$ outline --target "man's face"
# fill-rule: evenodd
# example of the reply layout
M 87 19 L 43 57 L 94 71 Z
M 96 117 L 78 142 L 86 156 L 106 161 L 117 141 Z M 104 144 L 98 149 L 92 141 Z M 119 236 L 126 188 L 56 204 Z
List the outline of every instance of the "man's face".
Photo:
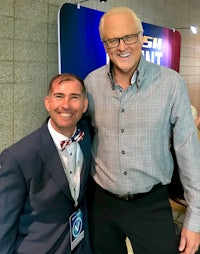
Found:
M 50 115 L 51 123 L 55 130 L 59 132 L 68 137 L 72 135 L 78 122 L 82 116 L 83 113 L 87 110 L 88 102 L 87 98 L 84 95 L 82 91 L 82 86 L 79 81 L 75 80 L 71 81 L 64 81 L 59 84 L 57 79 L 55 80 L 52 86 L 51 92 L 45 98 L 45 106 Z
M 114 65 L 114 69 L 121 72 L 130 74 L 134 74 L 133 73 L 137 67 L 139 61 L 141 56 L 141 52 L 143 41 L 142 33 L 140 33 L 138 37 L 138 41 L 135 43 L 130 45 L 126 45 L 121 39 L 119 46 L 114 48 L 108 49 L 105 46 L 105 49 Z M 128 14 L 115 14 L 111 16 L 107 16 L 104 21 L 104 29 L 103 40 L 105 41 L 109 39 L 118 38 L 123 37 L 127 35 L 136 34 L 140 32 L 132 16 Z

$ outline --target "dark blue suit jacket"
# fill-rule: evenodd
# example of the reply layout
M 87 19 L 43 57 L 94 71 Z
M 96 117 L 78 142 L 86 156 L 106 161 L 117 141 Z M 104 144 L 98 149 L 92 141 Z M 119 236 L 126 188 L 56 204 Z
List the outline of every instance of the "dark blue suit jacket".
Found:
M 67 179 L 62 166 L 58 152 L 48 130 L 46 121 L 42 127 L 24 138 L 1 153 L 0 158 L 0 254 L 18 253 L 23 254 L 67 254 L 71 253 L 69 239 L 69 217 L 75 210 Z M 81 176 L 81 183 L 79 200 L 79 204 L 84 207 L 84 219 L 86 220 L 85 199 L 84 197 L 90 172 L 91 154 L 91 142 L 90 129 L 87 120 L 83 119 L 79 122 L 78 127 L 85 132 L 84 139 L 79 142 L 81 148 L 84 156 L 84 161 Z M 85 231 L 85 238 L 79 245 L 73 253 L 90 254 L 88 239 L 87 222 L 85 221 L 86 226 Z

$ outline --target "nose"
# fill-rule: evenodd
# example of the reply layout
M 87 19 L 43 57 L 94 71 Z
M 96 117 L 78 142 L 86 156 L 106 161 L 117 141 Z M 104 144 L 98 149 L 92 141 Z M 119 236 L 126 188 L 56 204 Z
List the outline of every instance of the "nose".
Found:
M 71 106 L 70 103 L 70 99 L 66 97 L 67 98 L 63 98 L 62 105 L 64 108 L 69 108 Z
M 127 47 L 127 46 L 124 41 L 123 38 L 120 38 L 119 40 L 119 44 L 118 49 L 122 50 Z

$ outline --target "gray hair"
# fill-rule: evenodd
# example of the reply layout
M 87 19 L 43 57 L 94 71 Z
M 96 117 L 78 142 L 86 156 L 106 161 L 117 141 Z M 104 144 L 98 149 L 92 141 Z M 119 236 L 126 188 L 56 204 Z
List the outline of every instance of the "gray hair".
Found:
M 99 26 L 99 31 L 101 39 L 103 40 L 104 32 L 104 21 L 106 17 L 111 16 L 117 14 L 128 14 L 132 16 L 134 20 L 139 31 L 143 32 L 143 28 L 142 23 L 138 16 L 132 9 L 125 7 L 114 7 L 104 14 L 103 15 L 101 18 Z

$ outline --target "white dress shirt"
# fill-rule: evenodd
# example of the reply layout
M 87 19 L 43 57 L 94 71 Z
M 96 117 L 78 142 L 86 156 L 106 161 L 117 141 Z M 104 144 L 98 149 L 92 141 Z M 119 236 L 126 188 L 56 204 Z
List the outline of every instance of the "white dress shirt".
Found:
M 62 151 L 61 149 L 60 142 L 64 140 L 68 140 L 69 138 L 58 132 L 54 129 L 51 123 L 50 119 L 48 123 L 48 128 L 51 136 L 57 148 L 67 179 L 68 180 L 71 194 L 75 202 L 75 206 L 77 206 L 78 202 L 78 198 L 80 190 L 80 176 L 83 163 L 83 155 L 80 146 L 77 142 L 73 142 L 69 145 Z M 74 134 L 76 132 L 76 128 L 75 130 Z

